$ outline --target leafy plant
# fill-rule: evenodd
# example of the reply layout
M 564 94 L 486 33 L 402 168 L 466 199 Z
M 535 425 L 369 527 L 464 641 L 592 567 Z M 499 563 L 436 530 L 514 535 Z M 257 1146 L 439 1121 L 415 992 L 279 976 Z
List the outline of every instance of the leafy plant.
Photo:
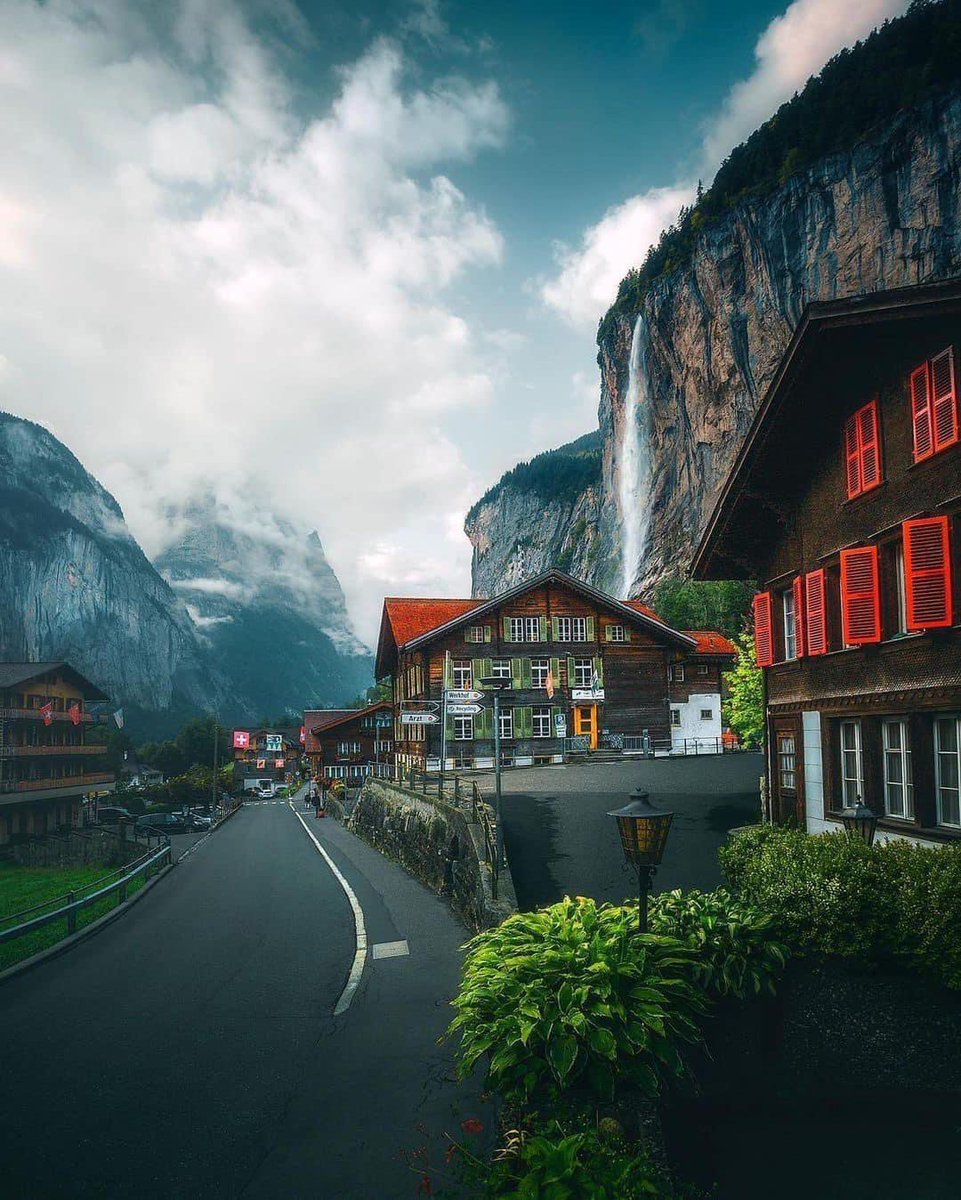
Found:
M 656 1094 L 661 1076 L 684 1073 L 679 1046 L 700 1040 L 696 1022 L 707 1003 L 692 982 L 696 954 L 674 938 L 636 932 L 636 910 L 598 904 L 580 896 L 535 912 L 516 914 L 497 928 L 483 932 L 468 944 L 462 984 L 453 1006 L 459 1011 L 448 1032 L 462 1031 L 459 1066 L 466 1075 L 483 1055 L 489 1054 L 489 1082 L 508 1097 L 526 1097 L 541 1089 L 554 1094 L 560 1089 L 583 1084 L 598 1096 L 611 1097 L 616 1082 L 630 1083 L 649 1095 Z
M 733 670 L 723 675 L 728 695 L 722 706 L 724 721 L 738 736 L 744 749 L 758 748 L 762 745 L 765 713 L 762 673 L 756 662 L 756 654 L 753 636 L 748 630 L 737 639 L 738 659 Z
M 774 994 L 774 981 L 786 962 L 788 950 L 775 939 L 774 918 L 757 906 L 732 895 L 727 889 L 720 888 L 712 892 L 677 890 L 656 895 L 651 899 L 649 923 L 652 931 L 677 938 L 697 952 L 696 978 L 708 990 L 718 996 L 732 995 L 741 998 L 764 991 Z

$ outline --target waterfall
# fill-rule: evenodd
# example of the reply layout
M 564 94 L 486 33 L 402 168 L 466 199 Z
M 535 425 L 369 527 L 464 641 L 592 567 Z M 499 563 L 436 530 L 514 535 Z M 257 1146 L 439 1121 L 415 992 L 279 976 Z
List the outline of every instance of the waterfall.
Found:
M 625 398 L 621 440 L 618 457 L 618 489 L 621 525 L 622 555 L 622 597 L 629 597 L 644 552 L 649 523 L 651 469 L 650 458 L 650 413 L 646 366 L 646 334 L 643 318 L 639 313 L 634 327 L 630 351 L 628 385 Z

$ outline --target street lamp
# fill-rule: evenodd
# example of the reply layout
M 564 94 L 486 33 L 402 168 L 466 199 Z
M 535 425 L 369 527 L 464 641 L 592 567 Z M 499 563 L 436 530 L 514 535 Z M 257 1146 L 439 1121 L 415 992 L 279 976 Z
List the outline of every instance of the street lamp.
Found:
M 627 863 L 636 868 L 638 875 L 639 907 L 638 917 L 639 931 L 647 932 L 647 900 L 652 878 L 661 862 L 674 813 L 655 809 L 649 800 L 649 794 L 638 789 L 632 794 L 631 802 L 622 808 L 606 814 L 616 819 L 622 847 Z
M 495 862 L 495 879 L 499 876 L 503 861 L 503 834 L 501 816 L 501 778 L 500 693 L 512 687 L 512 679 L 490 676 L 481 678 L 479 682 L 484 689 L 494 691 L 494 712 L 495 778 L 495 821 L 496 825 Z
M 861 837 L 869 848 L 873 844 L 878 823 L 878 815 L 868 806 L 858 796 L 853 806 L 842 809 L 840 814 L 843 825 L 847 832 Z

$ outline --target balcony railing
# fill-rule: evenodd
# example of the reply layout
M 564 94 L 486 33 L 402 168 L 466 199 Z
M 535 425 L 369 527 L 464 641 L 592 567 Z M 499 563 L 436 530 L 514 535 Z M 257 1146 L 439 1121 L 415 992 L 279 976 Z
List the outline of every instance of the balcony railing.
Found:
M 14 718 L 28 718 L 43 720 L 43 714 L 37 709 L 9 708 L 0 707 L 0 717 L 7 719 Z M 73 718 L 69 712 L 54 711 L 51 715 L 54 721 L 60 722 L 65 721 L 72 722 Z M 80 715 L 81 723 L 92 723 L 94 718 L 91 714 L 82 711 Z
M 71 757 L 75 755 L 102 755 L 107 752 L 105 746 L 93 744 L 67 745 L 44 745 L 0 745 L 0 757 L 30 757 L 46 755 L 58 755 L 64 757 Z
M 79 775 L 65 776 L 58 778 L 45 778 L 33 780 L 0 780 L 0 792 L 5 793 L 18 792 L 25 792 L 81 786 L 93 786 L 106 783 L 113 783 L 117 777 L 111 773 L 84 773 Z

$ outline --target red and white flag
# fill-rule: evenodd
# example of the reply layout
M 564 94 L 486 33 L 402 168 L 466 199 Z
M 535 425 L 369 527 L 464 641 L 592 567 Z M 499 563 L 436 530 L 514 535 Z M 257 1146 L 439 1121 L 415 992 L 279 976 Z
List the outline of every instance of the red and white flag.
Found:
M 551 670 L 549 668 L 546 680 L 546 692 L 549 700 L 553 699 L 555 692 L 555 681 Z
M 79 703 L 74 702 L 68 710 L 73 725 L 77 726 L 81 724 L 82 717 Z
M 249 748 L 250 742 L 250 732 L 237 730 L 233 735 L 233 745 L 234 749 L 245 749 Z
M 52 700 L 39 709 L 39 712 L 43 718 L 44 724 L 49 727 L 53 722 L 53 716 L 54 708 Z
M 304 746 L 306 739 L 306 731 L 305 726 L 301 726 L 300 731 L 300 743 Z
M 262 770 L 266 769 L 266 759 L 258 759 L 256 764 L 257 770 Z
M 275 759 L 275 768 L 280 769 L 284 768 L 285 761 L 283 757 Z

